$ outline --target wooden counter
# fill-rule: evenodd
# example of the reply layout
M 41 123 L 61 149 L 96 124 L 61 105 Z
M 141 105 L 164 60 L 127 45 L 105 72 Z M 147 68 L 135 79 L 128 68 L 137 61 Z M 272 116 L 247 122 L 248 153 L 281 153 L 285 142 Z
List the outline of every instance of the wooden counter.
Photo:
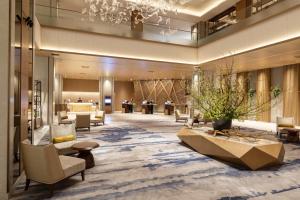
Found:
M 142 104 L 142 113 L 145 114 L 153 114 L 154 112 L 154 106 L 157 104 Z
M 67 106 L 69 110 L 69 112 L 91 112 L 96 110 L 96 106 L 93 105 L 93 103 L 68 103 Z
M 125 113 L 133 113 L 133 104 L 131 103 L 123 103 L 122 106 L 122 112 Z

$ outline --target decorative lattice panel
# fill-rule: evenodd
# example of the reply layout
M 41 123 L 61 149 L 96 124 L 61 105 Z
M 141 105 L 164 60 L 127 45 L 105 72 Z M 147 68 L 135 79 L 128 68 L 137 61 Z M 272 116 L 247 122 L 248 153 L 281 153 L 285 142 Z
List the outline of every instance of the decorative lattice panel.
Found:
M 176 104 L 179 109 L 183 108 L 186 104 L 188 91 L 190 87 L 191 81 L 187 80 L 174 80 L 144 80 L 134 81 L 134 87 L 135 97 L 134 101 L 136 104 L 136 111 L 141 111 L 141 104 L 143 100 L 153 100 L 157 104 L 156 111 L 160 112 L 164 112 L 164 104 L 167 100 L 171 100 Z

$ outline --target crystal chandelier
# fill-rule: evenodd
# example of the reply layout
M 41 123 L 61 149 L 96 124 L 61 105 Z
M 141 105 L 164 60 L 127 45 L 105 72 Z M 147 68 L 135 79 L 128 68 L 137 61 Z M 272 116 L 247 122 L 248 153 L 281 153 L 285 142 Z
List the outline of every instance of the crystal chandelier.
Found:
M 100 21 L 112 23 L 117 24 L 129 22 L 134 22 L 135 24 L 146 23 L 146 22 L 153 25 L 163 25 L 170 26 L 171 19 L 169 16 L 170 12 L 176 15 L 178 14 L 178 6 L 181 6 L 191 0 L 85 0 L 85 6 L 82 10 L 82 14 L 88 16 L 90 21 L 100 20 Z

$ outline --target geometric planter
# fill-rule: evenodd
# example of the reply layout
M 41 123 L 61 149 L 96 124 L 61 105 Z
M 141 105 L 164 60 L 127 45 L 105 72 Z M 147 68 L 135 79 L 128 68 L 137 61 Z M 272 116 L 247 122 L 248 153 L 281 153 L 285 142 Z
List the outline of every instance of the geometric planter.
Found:
M 256 170 L 262 168 L 282 164 L 283 162 L 285 152 L 283 144 L 280 142 L 263 139 L 256 139 L 256 141 L 249 141 L 243 138 L 236 137 L 216 136 L 210 135 L 201 130 L 195 130 L 186 128 L 182 128 L 177 135 L 183 142 L 201 154 L 217 158 L 226 161 L 245 166 L 252 170 Z

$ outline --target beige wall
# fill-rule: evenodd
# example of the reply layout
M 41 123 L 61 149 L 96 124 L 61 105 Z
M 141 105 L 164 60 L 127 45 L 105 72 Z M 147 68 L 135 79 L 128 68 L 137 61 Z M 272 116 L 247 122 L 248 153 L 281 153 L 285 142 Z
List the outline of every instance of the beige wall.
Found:
M 41 27 L 41 49 L 68 52 L 73 52 L 85 54 L 108 56 L 149 60 L 179 63 L 196 64 L 197 62 L 197 48 L 175 45 L 160 43 L 129 39 L 97 34 L 55 28 Z
M 123 100 L 129 100 L 132 98 L 134 98 L 134 87 L 133 82 L 129 81 L 115 81 L 114 87 L 115 97 L 115 102 L 114 100 L 115 106 L 115 111 L 120 111 L 122 110 L 122 106 L 121 104 Z
M 273 44 L 278 43 L 290 39 L 300 37 L 300 27 L 295 24 L 299 24 L 298 20 L 300 16 L 300 5 L 298 7 L 283 13 L 251 26 L 228 36 L 215 41 L 206 45 L 202 46 L 198 49 L 198 63 L 202 64 L 203 63 L 233 55 L 251 50 Z
M 145 41 L 128 39 L 83 32 L 67 30 L 57 28 L 41 27 L 41 49 L 68 52 L 75 52 L 85 54 L 130 58 L 139 59 L 191 64 L 200 64 L 221 58 L 240 53 L 277 43 L 294 38 L 300 37 L 300 27 L 296 25 L 300 16 L 300 6 L 288 11 L 246 28 L 242 30 L 198 48 L 189 47 Z

